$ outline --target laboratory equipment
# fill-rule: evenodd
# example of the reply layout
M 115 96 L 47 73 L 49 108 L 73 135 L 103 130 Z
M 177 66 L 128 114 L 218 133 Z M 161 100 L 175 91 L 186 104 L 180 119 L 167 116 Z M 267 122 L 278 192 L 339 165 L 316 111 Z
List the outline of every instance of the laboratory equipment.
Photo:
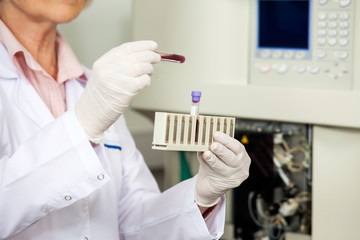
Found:
M 190 113 L 192 115 L 197 115 L 195 116 L 199 115 L 199 108 L 201 93 L 200 91 L 192 91 L 192 95 L 191 93 L 192 99 L 192 103 Z
M 355 16 L 355 1 L 297 1 L 257 0 L 255 4 L 251 21 L 250 43 L 252 43 L 250 57 L 250 84 L 259 85 L 272 85 L 307 88 L 334 89 L 350 90 L 353 86 L 353 67 L 352 62 L 353 56 Z
M 216 130 L 224 133 L 233 137 L 235 128 L 235 118 L 227 117 L 181 114 L 160 112 L 156 112 L 154 126 L 153 149 L 162 150 L 191 151 L 207 151 L 213 141 L 212 135 Z
M 234 226 L 234 238 L 243 240 L 264 239 L 276 240 L 292 238 L 285 238 L 286 234 L 290 233 L 294 236 L 308 236 L 300 239 L 308 239 L 311 233 L 311 194 L 312 190 L 311 163 L 311 127 L 303 124 L 289 124 L 278 122 L 243 120 L 237 120 L 235 135 L 246 147 L 248 153 L 252 160 L 249 178 L 237 188 L 233 192 L 232 210 Z
M 190 151 L 207 151 L 213 141 L 213 132 L 220 131 L 234 138 L 235 124 L 235 118 L 231 117 L 224 117 L 199 115 L 199 107 L 201 92 L 199 91 L 192 91 L 191 95 L 192 99 L 191 103 L 190 114 L 183 114 L 160 112 L 155 113 L 153 142 L 152 149 L 163 150 Z
M 169 64 L 157 65 L 151 86 L 140 93 L 134 100 L 131 106 L 139 111 L 187 112 L 187 101 L 183 97 L 190 90 L 194 88 L 202 89 L 210 97 L 201 106 L 201 114 L 223 116 L 232 115 L 239 121 L 245 119 L 261 122 L 280 122 L 287 125 L 304 124 L 312 134 L 308 136 L 312 156 L 311 181 L 311 234 L 306 236 L 318 240 L 357 239 L 358 217 L 360 213 L 360 191 L 354 191 L 360 181 L 358 157 L 360 153 L 360 149 L 356 143 L 360 141 L 360 47 L 360 5 L 358 1 L 348 0 L 324 0 L 274 1 L 250 0 L 232 1 L 212 0 L 184 1 L 166 0 L 134 0 L 133 39 L 154 39 L 164 49 L 174 49 L 185 54 L 187 58 L 181 69 Z M 279 31 L 282 27 L 305 34 L 299 37 L 303 42 L 292 45 L 296 38 L 289 38 L 290 34 L 285 34 L 284 42 L 278 42 Z M 304 6 L 299 10 L 288 11 L 283 6 L 295 3 Z M 176 175 L 175 161 L 166 161 L 170 165 L 169 178 Z M 224 232 L 235 232 L 233 220 L 229 218 Z M 292 19 L 288 19 L 289 27 L 277 21 L 287 15 Z M 278 174 L 278 179 L 283 183 L 292 176 Z M 286 239 L 306 239 L 298 237 L 300 233 L 296 236 L 287 233 Z M 228 208 L 228 216 L 234 214 L 234 206 Z M 296 20 L 305 22 L 296 30 Z M 252 206 L 256 207 L 257 194 L 254 194 Z M 281 173 L 273 161 L 272 166 L 277 173 Z M 300 167 L 291 162 L 291 167 Z M 178 101 L 169 101 L 172 97 Z M 172 156 L 177 159 L 178 154 Z M 289 202 L 290 207 L 295 205 Z
M 191 93 L 192 98 L 192 102 L 191 106 L 190 115 L 194 115 L 197 116 L 196 119 L 195 139 L 195 141 L 198 141 L 199 125 L 199 119 L 198 117 L 199 113 L 199 109 L 201 93 L 200 91 L 192 91 L 192 95 Z
M 157 65 L 151 87 L 141 92 L 132 104 L 134 108 L 169 112 L 187 112 L 186 102 L 183 96 L 188 92 L 190 87 L 200 89 L 212 97 L 207 105 L 202 106 L 202 113 L 206 114 L 227 115 L 230 111 L 232 116 L 243 118 L 262 119 L 290 122 L 300 122 L 332 126 L 360 128 L 360 109 L 357 104 L 360 100 L 360 60 L 360 21 L 356 20 L 360 13 L 360 4 L 350 0 L 323 0 L 285 1 L 253 0 L 234 1 L 204 0 L 194 1 L 156 0 L 150 3 L 143 0 L 134 0 L 133 39 L 153 39 L 165 50 L 170 49 L 184 54 L 187 58 L 181 69 L 167 65 Z M 279 30 L 285 28 L 282 41 L 274 42 L 280 38 Z M 177 103 L 169 102 L 169 97 L 178 99 Z M 295 36 L 304 36 L 298 43 Z M 173 91 L 164 94 L 164 88 Z M 293 4 L 302 6 L 299 11 Z M 231 103 L 236 103 L 236 109 Z
M 172 54 L 164 53 L 158 51 L 154 51 L 157 53 L 161 56 L 161 60 L 164 61 L 179 63 L 181 63 L 185 62 L 185 57 L 181 55 L 176 54 Z

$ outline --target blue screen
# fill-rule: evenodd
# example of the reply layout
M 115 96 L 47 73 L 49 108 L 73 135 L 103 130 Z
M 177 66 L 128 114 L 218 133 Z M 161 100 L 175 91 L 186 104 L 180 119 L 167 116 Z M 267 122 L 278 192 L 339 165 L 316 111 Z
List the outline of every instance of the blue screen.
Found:
M 309 0 L 298 0 L 290 1 L 280 0 L 276 1 L 272 0 L 259 0 L 259 4 L 258 35 L 259 33 L 258 40 L 259 47 L 282 48 L 288 48 L 309 49 Z

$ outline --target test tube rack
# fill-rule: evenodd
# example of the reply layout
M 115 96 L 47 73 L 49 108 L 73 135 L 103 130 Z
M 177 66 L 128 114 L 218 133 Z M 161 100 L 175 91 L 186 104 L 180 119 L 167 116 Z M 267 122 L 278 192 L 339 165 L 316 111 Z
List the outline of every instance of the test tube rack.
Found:
M 209 150 L 209 147 L 213 141 L 213 132 L 220 131 L 234 138 L 235 126 L 235 118 L 229 117 L 222 117 L 212 116 L 183 114 L 160 112 L 156 112 L 155 115 L 152 149 L 161 150 L 188 151 L 205 151 Z

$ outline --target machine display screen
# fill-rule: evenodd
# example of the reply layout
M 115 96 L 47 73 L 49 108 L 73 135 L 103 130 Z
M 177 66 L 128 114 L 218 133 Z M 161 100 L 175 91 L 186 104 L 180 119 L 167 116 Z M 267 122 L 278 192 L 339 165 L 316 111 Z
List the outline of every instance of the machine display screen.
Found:
M 259 0 L 258 4 L 259 8 L 258 30 L 258 47 L 263 48 L 284 48 L 309 49 L 309 0 Z

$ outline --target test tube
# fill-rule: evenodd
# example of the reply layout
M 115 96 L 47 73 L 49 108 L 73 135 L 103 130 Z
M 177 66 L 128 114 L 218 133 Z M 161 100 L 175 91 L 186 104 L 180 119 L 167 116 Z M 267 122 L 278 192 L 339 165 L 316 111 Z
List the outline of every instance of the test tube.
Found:
M 199 108 L 201 93 L 201 91 L 192 91 L 192 95 L 191 93 L 192 99 L 192 103 L 191 108 L 190 115 L 199 115 Z
M 193 115 L 198 116 L 199 114 L 199 107 L 200 103 L 201 91 L 192 91 L 192 95 L 191 93 L 192 98 L 192 102 L 191 106 L 190 115 Z M 198 137 L 199 125 L 199 121 L 198 117 L 196 117 L 196 121 L 195 138 L 195 142 L 198 142 Z
M 177 63 L 181 63 L 185 62 L 185 57 L 181 55 L 175 54 L 170 54 L 157 51 L 154 52 L 158 53 L 161 57 L 161 61 L 165 61 Z

